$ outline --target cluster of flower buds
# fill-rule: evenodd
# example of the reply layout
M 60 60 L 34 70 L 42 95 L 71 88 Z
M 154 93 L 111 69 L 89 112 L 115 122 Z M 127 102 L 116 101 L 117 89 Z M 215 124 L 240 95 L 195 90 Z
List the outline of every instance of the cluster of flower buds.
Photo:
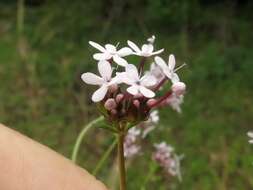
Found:
M 148 134 L 150 132 L 155 128 L 157 123 L 158 123 L 159 119 L 158 111 L 156 110 L 155 110 L 150 113 L 150 116 L 148 120 L 140 123 L 136 126 L 129 129 L 126 136 L 125 135 L 124 146 L 124 156 L 127 158 L 131 158 L 139 154 L 140 154 L 141 148 L 141 142 Z
M 155 37 L 153 36 L 140 48 L 131 41 L 127 41 L 129 47 L 124 47 L 118 50 L 118 47 L 111 44 L 106 44 L 104 47 L 94 42 L 90 41 L 89 44 L 101 52 L 93 54 L 93 58 L 98 61 L 98 71 L 100 76 L 89 72 L 82 74 L 81 78 L 86 84 L 97 85 L 100 87 L 92 94 L 92 101 L 96 102 L 101 113 L 112 123 L 119 123 L 123 122 L 135 125 L 148 119 L 151 110 L 160 106 L 169 105 L 180 112 L 180 104 L 187 85 L 180 81 L 176 71 L 182 67 L 175 68 L 175 59 L 174 55 L 170 55 L 167 63 L 160 57 L 155 55 L 162 53 L 163 49 L 154 52 L 154 45 Z M 130 55 L 141 56 L 140 63 L 136 65 L 128 63 L 125 57 Z M 160 97 L 156 97 L 156 93 L 165 85 L 167 81 L 171 81 L 171 86 L 164 95 Z M 151 60 L 150 70 L 144 71 L 149 60 L 148 58 L 155 56 L 153 61 Z
M 173 176 L 177 176 L 181 181 L 180 163 L 180 162 L 183 157 L 184 156 L 179 156 L 174 153 L 174 148 L 164 142 L 162 142 L 162 143 L 154 145 L 156 150 L 153 154 L 153 160 L 154 160 L 164 169 L 167 174 Z

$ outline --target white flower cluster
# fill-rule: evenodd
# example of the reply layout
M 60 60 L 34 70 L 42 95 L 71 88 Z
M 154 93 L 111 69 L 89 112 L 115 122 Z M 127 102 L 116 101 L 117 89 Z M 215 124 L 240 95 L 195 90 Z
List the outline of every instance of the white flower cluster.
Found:
M 100 87 L 92 94 L 92 101 L 97 102 L 104 101 L 113 94 L 116 96 L 121 93 L 125 97 L 131 96 L 134 98 L 146 98 L 145 104 L 147 102 L 151 106 L 157 106 L 162 102 L 157 100 L 150 101 L 148 102 L 147 100 L 155 97 L 156 93 L 167 80 L 172 81 L 171 94 L 178 96 L 176 97 L 183 95 L 186 87 L 184 83 L 180 81 L 176 72 L 179 68 L 175 68 L 175 57 L 171 53 L 167 64 L 161 57 L 157 56 L 154 59 L 154 63 L 151 64 L 149 71 L 143 72 L 145 63 L 149 57 L 162 53 L 164 48 L 154 52 L 154 45 L 155 37 L 153 36 L 147 40 L 147 43 L 140 48 L 132 41 L 127 41 L 128 47 L 124 47 L 120 49 L 111 44 L 106 44 L 104 47 L 94 42 L 90 41 L 89 44 L 101 52 L 93 54 L 93 58 L 98 61 L 98 69 L 99 75 L 89 72 L 82 74 L 81 78 L 86 84 L 97 85 Z M 135 65 L 128 62 L 125 58 L 130 55 L 134 55 L 142 57 L 139 65 Z M 169 96 L 167 95 L 163 100 L 163 104 Z M 114 63 L 121 67 L 114 67 Z
M 179 156 L 175 154 L 174 149 L 173 147 L 169 145 L 164 142 L 162 142 L 162 143 L 154 145 L 156 150 L 153 154 L 153 159 L 163 168 L 167 174 L 174 176 L 177 176 L 181 181 L 180 163 L 182 156 Z

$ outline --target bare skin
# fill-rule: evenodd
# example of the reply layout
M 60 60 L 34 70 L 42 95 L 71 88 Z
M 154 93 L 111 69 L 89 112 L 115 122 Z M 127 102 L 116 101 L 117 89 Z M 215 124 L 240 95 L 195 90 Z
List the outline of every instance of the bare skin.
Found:
M 7 190 L 105 190 L 107 189 L 102 183 L 98 181 L 86 171 L 74 165 L 73 163 L 57 153 L 42 145 L 1 124 L 0 125 L 0 189 Z

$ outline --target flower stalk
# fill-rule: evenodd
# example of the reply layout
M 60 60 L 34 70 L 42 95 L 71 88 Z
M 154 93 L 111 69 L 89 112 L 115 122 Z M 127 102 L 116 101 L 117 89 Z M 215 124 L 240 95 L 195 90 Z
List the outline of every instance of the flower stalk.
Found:
M 126 190 L 126 172 L 125 165 L 124 150 L 124 146 L 125 126 L 124 124 L 120 124 L 119 127 L 120 132 L 118 134 L 118 167 L 119 171 L 120 185 L 120 190 Z

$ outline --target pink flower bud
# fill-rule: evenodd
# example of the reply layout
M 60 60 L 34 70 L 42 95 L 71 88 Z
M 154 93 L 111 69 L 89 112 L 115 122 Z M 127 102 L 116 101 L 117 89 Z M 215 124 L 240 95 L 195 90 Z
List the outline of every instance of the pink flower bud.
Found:
M 116 108 L 117 106 L 117 104 L 113 98 L 109 98 L 108 101 L 107 99 L 104 105 L 105 109 L 108 109 L 106 110 L 110 111 Z
M 112 109 L 111 111 L 110 109 L 111 114 L 116 115 L 117 114 L 117 110 L 116 109 Z
M 149 99 L 147 102 L 147 106 L 150 107 L 151 107 L 158 101 L 154 99 Z
M 116 102 L 119 103 L 123 100 L 124 96 L 123 94 L 118 94 L 116 97 Z
M 113 93 L 117 91 L 118 89 L 118 85 L 117 84 L 114 84 L 110 85 L 108 91 L 110 92 L 108 93 Z
M 140 101 L 139 100 L 135 100 L 134 99 L 133 104 L 136 108 L 139 108 L 140 106 Z
M 142 98 L 144 96 L 140 93 L 139 93 L 135 95 L 134 94 L 134 98 Z
M 173 84 L 171 88 L 174 93 L 179 96 L 183 94 L 184 94 L 184 93 L 186 89 L 186 85 L 182 82 L 177 82 Z

